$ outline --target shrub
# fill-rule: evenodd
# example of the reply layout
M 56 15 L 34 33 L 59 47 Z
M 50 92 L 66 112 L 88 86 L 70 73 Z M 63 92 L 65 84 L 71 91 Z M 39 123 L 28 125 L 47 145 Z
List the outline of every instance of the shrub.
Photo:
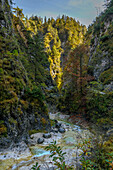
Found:
M 111 93 L 102 94 L 97 91 L 93 91 L 93 92 L 90 91 L 87 95 L 87 106 L 86 104 L 87 110 L 86 109 L 87 113 L 87 116 L 92 120 L 95 122 L 97 122 L 98 119 L 103 118 L 109 117 L 110 119 L 113 118 L 113 116 L 110 112 L 110 111 L 112 108 L 113 99 L 112 98 L 113 94 Z
M 67 165 L 66 165 L 64 156 L 66 153 L 67 152 L 62 152 L 62 151 L 61 147 L 56 145 L 56 141 L 52 142 L 44 149 L 51 151 L 49 152 L 52 154 L 48 157 L 52 157 L 54 159 L 52 160 L 54 164 L 55 165 L 59 168 L 57 169 L 64 170 L 72 170 L 73 169 L 71 165 L 71 167 Z M 38 167 L 38 163 L 35 163 L 37 164 L 33 166 L 32 169 L 35 170 L 40 170 L 39 166 Z M 39 169 L 35 169 L 35 168 L 39 168 Z
M 0 121 L 0 135 L 6 135 L 7 133 L 7 129 L 5 125 L 4 126 L 4 121 Z
M 101 73 L 100 77 L 99 78 L 101 82 L 105 85 L 105 84 L 109 84 L 112 80 L 113 82 L 113 66 L 111 67 L 107 70 Z
M 100 37 L 100 41 L 105 42 L 107 40 L 109 40 L 110 36 L 111 35 L 102 35 L 104 36 Z
M 44 126 L 47 122 L 45 118 L 42 118 L 41 121 Z

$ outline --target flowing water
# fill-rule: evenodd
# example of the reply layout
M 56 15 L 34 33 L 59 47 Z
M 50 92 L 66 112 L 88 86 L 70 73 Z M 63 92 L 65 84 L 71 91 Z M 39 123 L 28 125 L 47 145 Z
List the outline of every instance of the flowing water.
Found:
M 54 165 L 50 162 L 53 160 L 49 158 L 49 156 L 50 152 L 45 150 L 45 146 L 46 146 L 53 141 L 56 141 L 58 145 L 60 145 L 64 153 L 65 151 L 66 153 L 65 158 L 65 162 L 69 165 L 75 164 L 75 163 L 79 156 L 82 152 L 82 148 L 77 149 L 78 144 L 83 143 L 83 141 L 89 138 L 92 138 L 92 135 L 88 129 L 82 129 L 80 126 L 72 124 L 66 121 L 68 117 L 67 115 L 55 114 L 51 114 L 50 112 L 50 119 L 55 120 L 53 119 L 57 119 L 62 125 L 62 127 L 64 127 L 66 131 L 66 132 L 62 134 L 58 132 L 59 133 L 51 133 L 52 135 L 52 137 L 48 139 L 45 139 L 44 143 L 42 144 L 37 144 L 37 142 L 36 142 L 39 137 L 42 137 L 42 135 L 43 134 L 39 133 L 32 135 L 32 138 L 30 142 L 33 143 L 33 146 L 27 146 L 22 153 L 17 152 L 17 149 L 13 150 L 13 151 L 8 150 L 2 153 L 0 153 L 0 170 L 25 170 L 30 170 L 31 168 L 35 163 L 35 162 L 39 162 L 42 166 L 43 165 L 41 170 L 42 170 Z

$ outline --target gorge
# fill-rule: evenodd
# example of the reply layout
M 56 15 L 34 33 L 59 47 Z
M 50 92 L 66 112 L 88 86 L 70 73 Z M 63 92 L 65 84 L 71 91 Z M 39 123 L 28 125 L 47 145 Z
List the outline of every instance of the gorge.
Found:
M 24 17 L 23 10 L 18 7 L 12 9 L 12 1 L 4 0 L 0 0 L 0 155 L 0 167 L 2 164 L 4 151 L 22 142 L 24 143 L 22 148 L 26 147 L 30 157 L 28 146 L 31 145 L 30 138 L 33 134 L 41 133 L 49 133 L 51 130 L 55 122 L 50 118 L 50 112 L 54 115 L 59 112 L 62 115 L 66 115 L 71 118 L 71 122 L 75 125 L 83 120 L 83 127 L 88 123 L 88 132 L 94 134 L 99 140 L 96 145 L 98 145 L 97 151 L 100 155 L 104 154 L 92 163 L 90 156 L 86 158 L 82 163 L 83 168 L 90 166 L 102 169 L 103 167 L 108 168 L 113 168 L 112 160 L 113 148 L 113 0 L 106 4 L 106 8 L 100 15 L 96 17 L 95 21 L 87 28 L 74 18 L 63 15 L 56 19 L 52 18 L 44 19 L 38 16 Z M 72 136 L 68 136 L 70 140 L 73 141 Z M 8 168 L 13 168 L 11 163 Z M 88 165 L 86 160 L 90 160 Z M 67 129 L 64 135 L 64 137 L 67 133 Z M 75 133 L 76 130 L 71 133 Z M 94 156 L 92 151 L 92 157 Z

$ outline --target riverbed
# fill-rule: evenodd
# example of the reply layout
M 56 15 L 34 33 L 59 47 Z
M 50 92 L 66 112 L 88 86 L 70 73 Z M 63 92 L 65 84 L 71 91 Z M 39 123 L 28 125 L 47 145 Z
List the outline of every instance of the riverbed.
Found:
M 23 141 L 20 143 L 14 146 L 0 152 L 0 170 L 30 170 L 35 163 L 38 162 L 41 167 L 41 170 L 43 170 L 52 169 L 54 166 L 52 160 L 52 158 L 49 158 L 50 154 L 50 152 L 45 150 L 45 147 L 49 145 L 51 142 L 56 141 L 57 145 L 61 146 L 63 152 L 66 152 L 65 157 L 65 161 L 67 165 L 74 165 L 74 169 L 76 169 L 76 164 L 79 164 L 80 162 L 81 155 L 83 152 L 82 148 L 78 147 L 78 144 L 83 144 L 84 141 L 90 138 L 94 138 L 94 135 L 89 131 L 88 127 L 82 127 L 77 124 L 74 124 L 68 121 L 69 119 L 69 115 L 64 115 L 60 113 L 58 113 L 54 114 L 50 113 L 50 119 L 53 120 L 57 120 L 65 130 L 65 133 L 55 132 L 49 132 L 51 133 L 51 137 L 43 140 L 45 141 L 41 144 L 37 144 L 37 142 L 38 138 L 42 138 L 44 133 L 40 133 L 32 134 L 30 137 L 28 144 L 27 144 Z

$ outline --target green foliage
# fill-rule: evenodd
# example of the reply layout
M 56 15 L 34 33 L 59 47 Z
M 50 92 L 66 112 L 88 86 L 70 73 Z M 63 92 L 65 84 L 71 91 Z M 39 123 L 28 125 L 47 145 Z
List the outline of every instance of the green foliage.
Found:
M 73 168 L 73 166 L 70 166 L 66 165 L 64 156 L 66 153 L 62 151 L 61 147 L 59 146 L 57 146 L 56 141 L 52 142 L 45 148 L 45 149 L 51 153 L 49 157 L 52 158 L 53 164 L 57 166 L 57 169 L 64 170 L 72 170 Z M 34 164 L 32 168 L 34 170 L 40 170 L 40 167 L 38 164 L 38 161 L 35 166 Z M 37 169 L 38 167 L 39 169 Z
M 8 121 L 9 121 L 10 124 L 17 124 L 17 121 L 11 117 Z
M 101 73 L 100 77 L 99 78 L 101 82 L 105 85 L 106 84 L 108 84 L 113 81 L 113 66 L 111 67 L 107 70 Z
M 77 144 L 77 148 L 80 148 L 83 152 L 78 156 L 81 156 L 80 163 L 81 161 L 82 169 L 92 170 L 96 169 L 100 169 L 104 170 L 105 169 L 109 169 L 113 167 L 112 163 L 112 159 L 113 153 L 108 153 L 108 152 L 105 147 L 106 146 L 108 142 L 105 142 L 105 144 L 103 144 L 103 140 L 105 140 L 100 136 L 98 136 L 93 139 L 92 138 L 86 139 Z M 59 146 L 57 146 L 56 141 L 52 142 L 51 143 L 45 149 L 51 152 L 50 157 L 54 158 L 52 160 L 52 161 L 57 167 L 57 169 L 64 170 L 69 170 L 73 169 L 73 166 L 70 167 L 66 165 L 64 156 L 66 153 L 64 152 L 63 154 L 61 147 Z M 38 163 L 34 166 L 32 167 L 37 167 L 38 165 Z
M 99 34 L 100 33 L 100 29 L 101 27 L 100 22 L 98 22 L 94 24 L 94 30 L 93 34 Z
M 40 164 L 39 166 L 37 161 L 35 165 L 32 165 L 34 166 L 30 169 L 35 170 L 40 170 Z
M 18 127 L 21 127 L 23 121 L 26 114 L 33 114 L 35 118 L 31 126 L 35 125 L 37 122 L 35 121 L 39 115 L 34 113 L 41 113 L 42 118 L 44 115 L 48 119 L 47 115 L 48 113 L 47 107 L 45 103 L 44 90 L 49 83 L 50 75 L 48 70 L 49 66 L 48 58 L 44 51 L 44 45 L 42 35 L 43 34 L 39 33 L 40 29 L 37 29 L 41 26 L 40 19 L 36 18 L 28 18 L 30 19 L 25 18 L 21 8 L 15 8 L 13 14 L 10 8 L 8 1 L 4 1 L 4 6 L 0 6 L 2 11 L 2 19 L 4 20 L 2 26 L 3 29 L 0 29 L 0 119 L 5 121 L 8 126 L 8 130 L 5 126 L 5 124 L 1 125 L 1 134 L 9 133 L 13 133 L 11 127 L 13 124 L 18 132 Z M 44 125 L 49 122 L 46 122 L 43 121 Z M 1 26 L 1 20 L 0 23 Z M 43 85 L 43 87 L 40 86 Z M 6 130 L 7 129 L 7 133 Z
M 67 111 L 70 113 L 83 112 L 81 113 L 85 112 L 85 99 L 87 82 L 93 79 L 93 77 L 87 74 L 87 65 L 89 57 L 88 54 L 88 47 L 83 44 L 81 45 L 80 45 L 74 50 L 70 54 L 68 57 L 68 58 L 65 63 L 64 72 L 64 79 L 65 85 L 61 92 L 61 96 L 59 98 L 59 103 L 57 107 L 63 111 Z
M 5 136 L 7 136 L 7 127 L 5 125 L 3 120 L 1 120 L 0 123 L 0 135 Z
M 89 70 L 87 71 L 89 75 L 93 76 L 94 72 L 94 66 L 89 65 L 87 69 Z
M 110 36 L 108 35 L 102 35 L 104 36 L 100 37 L 100 41 L 104 42 L 110 38 Z
M 41 89 L 42 88 L 36 87 L 34 85 L 33 89 L 27 88 L 25 90 L 25 95 L 30 98 L 37 98 L 41 101 L 45 100 L 44 99 L 44 96 Z
M 104 119 L 108 117 L 110 119 L 108 120 L 113 119 L 112 114 L 112 107 L 113 107 L 112 103 L 113 101 L 112 96 L 113 94 L 111 93 L 107 93 L 101 94 L 101 92 L 97 91 L 89 91 L 89 93 L 87 95 L 87 106 L 86 104 L 87 109 L 85 110 L 87 110 L 87 114 L 88 118 L 95 122 L 99 122 L 98 121 L 102 119 L 100 118 L 104 118 Z
M 78 45 L 83 43 L 84 37 L 85 34 L 87 29 L 86 28 L 84 25 L 80 25 L 80 23 L 75 21 L 73 18 L 66 16 L 62 16 L 62 18 L 57 18 L 57 20 L 56 21 L 52 19 L 48 19 L 48 22 L 44 23 L 44 31 L 46 30 L 45 34 L 44 35 L 44 42 L 46 50 L 47 56 L 48 54 L 48 59 L 50 63 L 50 73 L 52 77 L 53 81 L 54 79 L 56 83 L 59 90 L 60 90 L 63 84 L 63 69 L 62 69 L 64 62 L 70 51 L 76 48 L 77 46 Z M 62 48 L 61 46 L 62 44 Z
M 110 19 L 110 17 L 113 13 L 113 4 L 112 0 L 111 0 L 105 11 L 101 17 L 102 22 L 103 20 L 107 20 L 109 17 Z
M 95 93 L 97 90 L 97 93 L 100 92 L 98 91 L 103 89 L 103 88 L 101 83 L 97 81 L 91 81 L 89 84 L 89 85 L 93 91 L 94 89 Z
M 80 161 L 81 161 L 82 165 L 82 167 L 88 170 L 101 169 L 108 169 L 112 168 L 111 163 L 112 165 L 112 158 L 113 154 L 111 152 L 111 154 L 107 152 L 106 151 L 103 144 L 103 139 L 98 138 L 100 139 L 99 140 L 97 139 L 94 140 L 90 139 L 84 141 L 83 144 L 78 145 L 80 146 L 83 151 L 82 157 Z
M 91 45 L 95 44 L 94 43 L 94 38 L 92 38 L 91 41 Z
M 60 170 L 65 170 L 63 169 L 70 170 L 73 168 L 66 165 L 64 155 L 67 153 L 63 152 L 62 153 L 61 147 L 56 145 L 56 141 L 53 142 L 52 141 L 49 145 L 49 147 L 48 145 L 45 149 L 50 151 L 51 154 L 50 157 L 53 157 L 54 166 L 55 164 L 58 168 L 59 169 L 60 167 Z
M 29 135 L 31 135 L 36 133 L 45 132 L 46 133 L 48 131 L 43 130 L 45 129 L 39 130 L 34 129 L 29 131 Z

